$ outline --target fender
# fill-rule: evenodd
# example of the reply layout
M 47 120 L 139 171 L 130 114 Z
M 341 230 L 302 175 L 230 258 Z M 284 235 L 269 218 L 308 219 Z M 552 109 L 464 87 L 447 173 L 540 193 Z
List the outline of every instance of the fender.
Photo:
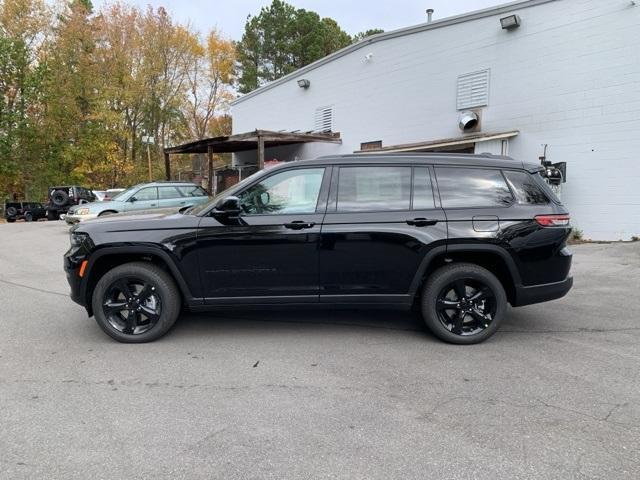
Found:
M 185 281 L 181 272 L 172 257 L 163 249 L 153 245 L 141 245 L 139 246 L 106 246 L 96 250 L 90 255 L 81 289 L 83 297 L 86 299 L 88 278 L 91 278 L 91 273 L 95 263 L 99 259 L 107 255 L 120 255 L 138 254 L 142 255 L 146 254 L 160 257 L 166 263 L 184 298 L 187 306 L 196 305 L 200 305 L 204 302 L 202 298 L 194 297 Z M 92 304 L 88 301 L 88 305 Z
M 412 297 L 416 295 L 420 286 L 422 279 L 430 264 L 438 255 L 449 253 L 460 253 L 475 252 L 490 253 L 498 255 L 505 263 L 513 279 L 515 288 L 519 288 L 522 284 L 520 275 L 513 259 L 506 249 L 497 245 L 489 244 L 449 244 L 446 246 L 441 246 L 431 249 L 425 256 L 421 263 L 411 284 L 409 293 Z

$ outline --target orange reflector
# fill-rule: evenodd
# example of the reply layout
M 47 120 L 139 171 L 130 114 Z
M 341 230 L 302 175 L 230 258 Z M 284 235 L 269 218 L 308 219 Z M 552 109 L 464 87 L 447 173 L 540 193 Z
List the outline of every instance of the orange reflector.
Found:
M 83 260 L 80 267 L 79 273 L 79 277 L 83 278 L 85 271 L 86 267 L 88 263 L 88 261 L 87 260 Z

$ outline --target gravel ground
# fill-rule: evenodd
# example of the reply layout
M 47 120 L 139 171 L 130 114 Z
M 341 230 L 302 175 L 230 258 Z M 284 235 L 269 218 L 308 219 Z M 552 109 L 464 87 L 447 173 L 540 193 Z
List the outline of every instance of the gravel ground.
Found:
M 172 332 L 158 342 L 142 345 L 120 345 L 102 333 L 85 311 L 70 300 L 61 258 L 68 245 L 67 229 L 62 222 L 0 224 L 0 478 L 114 478 L 300 479 L 551 478 L 640 479 L 640 242 L 574 246 L 575 288 L 566 298 L 541 305 L 511 309 L 501 331 L 485 344 L 468 347 L 449 346 L 434 339 L 412 314 L 391 312 L 233 312 L 183 315 Z

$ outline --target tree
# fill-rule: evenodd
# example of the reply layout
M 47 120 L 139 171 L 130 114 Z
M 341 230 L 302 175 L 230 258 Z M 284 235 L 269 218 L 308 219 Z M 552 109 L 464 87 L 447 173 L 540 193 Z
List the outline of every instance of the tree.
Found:
M 384 30 L 376 28 L 374 29 L 369 29 L 363 32 L 360 32 L 353 36 L 353 40 L 352 38 L 353 43 L 356 43 L 366 38 L 376 34 L 383 33 L 384 33 Z
M 317 13 L 301 9 L 296 9 L 282 0 L 273 0 L 270 6 L 262 8 L 256 17 L 249 16 L 245 25 L 245 31 L 241 40 L 237 46 L 238 61 L 241 72 L 239 83 L 239 91 L 245 93 L 298 69 L 350 44 L 352 40 L 333 19 L 320 17 Z

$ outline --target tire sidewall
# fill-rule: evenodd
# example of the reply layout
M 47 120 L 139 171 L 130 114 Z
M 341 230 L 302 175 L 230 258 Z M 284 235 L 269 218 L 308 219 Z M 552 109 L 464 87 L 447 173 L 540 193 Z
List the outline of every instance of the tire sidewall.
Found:
M 502 285 L 495 275 L 483 268 L 473 264 L 457 264 L 443 267 L 432 274 L 431 278 L 426 282 L 423 292 L 421 305 L 423 318 L 429 329 L 439 338 L 450 343 L 468 345 L 482 342 L 492 336 L 499 328 L 507 308 L 507 297 Z M 466 336 L 458 335 L 449 331 L 439 320 L 436 305 L 439 294 L 447 285 L 460 278 L 476 280 L 486 284 L 492 291 L 496 299 L 496 312 L 493 320 L 487 328 L 477 334 Z
M 116 267 L 103 275 L 96 285 L 92 297 L 92 305 L 95 319 L 102 330 L 117 341 L 125 343 L 143 343 L 155 340 L 166 334 L 176 321 L 180 310 L 180 295 L 175 284 L 169 275 L 161 269 L 152 264 L 138 263 L 131 263 Z M 135 277 L 150 283 L 156 287 L 156 293 L 160 298 L 162 309 L 159 321 L 148 331 L 141 334 L 133 335 L 120 332 L 110 324 L 103 311 L 102 304 L 104 296 L 108 288 L 118 279 L 123 277 Z

